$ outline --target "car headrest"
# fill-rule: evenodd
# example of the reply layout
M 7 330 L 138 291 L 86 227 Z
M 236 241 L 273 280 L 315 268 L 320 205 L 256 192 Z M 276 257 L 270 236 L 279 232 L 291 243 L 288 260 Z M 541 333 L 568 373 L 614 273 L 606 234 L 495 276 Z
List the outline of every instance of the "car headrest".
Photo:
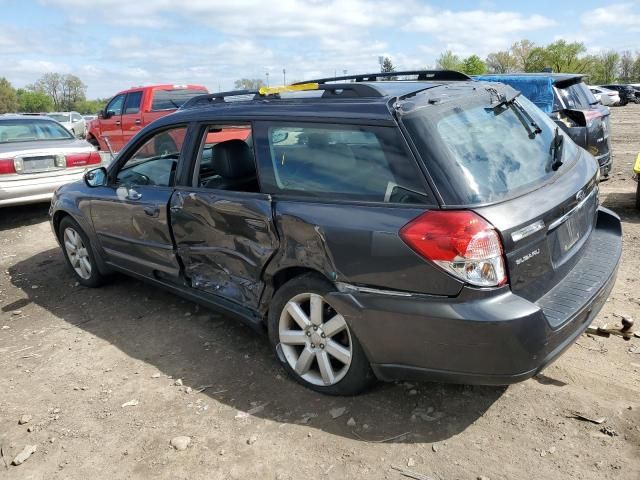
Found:
M 221 142 L 213 146 L 213 168 L 216 173 L 224 178 L 230 178 L 230 179 L 249 176 L 251 175 L 255 176 L 256 172 L 253 156 L 249 147 L 244 141 L 236 139 Z

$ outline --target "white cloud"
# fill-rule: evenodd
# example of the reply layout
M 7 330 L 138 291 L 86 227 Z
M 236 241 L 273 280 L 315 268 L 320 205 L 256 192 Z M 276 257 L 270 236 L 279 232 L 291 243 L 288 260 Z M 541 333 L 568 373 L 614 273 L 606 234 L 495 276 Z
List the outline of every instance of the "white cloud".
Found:
M 483 56 L 495 50 L 508 48 L 512 42 L 519 39 L 526 33 L 554 26 L 556 22 L 549 18 L 539 15 L 528 16 L 514 12 L 505 12 L 477 10 L 463 11 L 439 10 L 429 7 L 423 7 L 404 27 L 405 31 L 430 34 L 445 44 L 447 48 L 460 55 L 468 55 L 473 53 Z
M 124 2 L 120 0 L 92 0 L 91 5 L 92 12 L 108 23 L 119 26 L 151 28 L 169 27 L 184 28 L 184 24 L 177 20 L 181 18 L 237 36 L 304 37 L 310 36 L 321 37 L 343 33 L 354 33 L 360 29 L 391 24 L 395 18 L 406 12 L 407 6 L 381 0 L 329 0 L 325 1 L 309 0 L 280 0 L 272 2 L 261 0 L 236 0 L 232 2 L 201 0 L 184 0 L 177 5 L 169 0 L 141 0 Z M 86 9 L 86 0 L 42 0 L 42 4 L 57 6 L 73 11 Z
M 581 17 L 582 24 L 589 27 L 598 27 L 609 26 L 622 27 L 630 31 L 636 32 L 640 32 L 640 2 L 635 2 L 631 3 L 626 3 L 612 4 L 605 7 L 598 8 L 585 12 Z

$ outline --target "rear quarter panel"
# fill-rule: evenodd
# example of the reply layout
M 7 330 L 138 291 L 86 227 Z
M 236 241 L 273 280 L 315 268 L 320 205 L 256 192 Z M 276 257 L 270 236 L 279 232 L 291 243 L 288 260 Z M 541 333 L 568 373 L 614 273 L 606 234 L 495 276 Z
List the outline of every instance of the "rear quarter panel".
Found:
M 265 276 L 270 277 L 280 270 L 291 267 L 302 267 L 316 270 L 331 280 L 382 289 L 450 296 L 458 295 L 463 284 L 419 256 L 403 242 L 397 233 L 405 224 L 425 211 L 423 208 L 374 206 L 364 206 L 296 201 L 274 201 L 274 206 L 276 227 L 280 238 L 280 249 L 267 267 Z

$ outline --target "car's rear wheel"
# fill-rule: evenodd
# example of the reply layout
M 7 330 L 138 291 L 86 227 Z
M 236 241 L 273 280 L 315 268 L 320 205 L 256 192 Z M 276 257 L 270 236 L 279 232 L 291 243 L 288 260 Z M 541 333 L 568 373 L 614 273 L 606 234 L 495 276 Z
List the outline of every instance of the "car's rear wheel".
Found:
M 78 282 L 87 287 L 97 287 L 103 283 L 104 277 L 99 271 L 96 264 L 88 237 L 77 223 L 70 217 L 66 217 L 60 222 L 59 229 L 59 237 L 63 247 L 63 251 L 67 262 Z
M 636 191 L 636 209 L 640 210 L 640 176 L 639 174 Z
M 331 304 L 326 295 L 335 290 L 329 282 L 313 274 L 309 274 L 292 279 L 280 288 L 273 299 L 269 315 L 269 334 L 271 342 L 276 349 L 278 359 L 285 369 L 295 380 L 309 388 L 319 392 L 335 395 L 353 395 L 361 392 L 369 386 L 374 379 L 369 363 L 359 342 L 342 315 Z

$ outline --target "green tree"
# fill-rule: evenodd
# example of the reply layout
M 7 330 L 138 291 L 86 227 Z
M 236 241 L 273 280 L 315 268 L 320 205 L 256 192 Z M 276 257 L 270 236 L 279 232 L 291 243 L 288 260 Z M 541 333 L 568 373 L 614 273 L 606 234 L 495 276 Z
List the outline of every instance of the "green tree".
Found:
M 16 91 L 8 80 L 4 77 L 0 77 L 0 114 L 4 113 L 15 112 L 18 106 L 17 97 Z
M 462 60 L 450 50 L 447 50 L 440 55 L 436 61 L 437 68 L 444 70 L 450 70 L 461 71 L 464 66 Z
M 390 58 L 388 57 L 384 57 L 381 67 L 381 73 L 390 73 L 395 71 L 395 68 Z M 395 80 L 398 78 L 393 76 L 391 77 L 387 77 L 386 80 Z
M 629 51 L 624 51 L 620 57 L 619 66 L 619 78 L 622 83 L 630 83 L 634 81 L 634 74 L 633 70 L 634 62 L 634 58 L 633 54 Z
M 589 69 L 588 60 L 583 55 L 586 51 L 584 44 L 580 42 L 568 42 L 562 39 L 547 45 L 544 49 L 544 59 L 547 67 L 551 67 L 554 72 L 582 73 Z
M 42 92 L 25 90 L 26 89 L 18 89 L 17 91 L 18 111 L 28 113 L 49 112 L 53 110 L 53 102 L 51 98 Z
M 486 64 L 478 56 L 474 54 L 464 59 L 463 64 L 462 71 L 468 75 L 480 75 L 486 72 Z
M 540 55 L 540 47 L 537 47 L 535 43 L 527 39 L 524 39 L 517 42 L 513 43 L 510 49 L 510 53 L 514 59 L 517 71 L 529 72 L 540 71 L 539 67 Z
M 86 100 L 81 100 L 74 103 L 72 110 L 76 111 L 82 114 L 95 114 L 105 107 L 108 99 L 102 99 L 88 100 L 84 99 Z
M 43 93 L 51 97 L 56 110 L 64 111 L 71 110 L 76 102 L 84 100 L 87 86 L 83 83 L 79 77 L 69 74 L 65 75 L 53 72 L 43 74 L 30 89 Z
M 640 55 L 637 55 L 633 65 L 633 71 L 632 78 L 634 82 L 640 82 Z
M 602 53 L 600 56 L 600 65 L 601 71 L 602 83 L 613 83 L 617 79 L 619 70 L 620 60 L 620 55 L 612 49 L 610 51 Z
M 234 88 L 241 90 L 256 90 L 266 85 L 263 80 L 258 78 L 251 79 L 243 78 L 234 82 Z
M 390 58 L 388 57 L 384 57 L 381 67 L 381 72 L 383 73 L 387 73 L 394 72 L 395 68 Z
M 517 71 L 517 62 L 514 56 L 508 51 L 500 51 L 498 52 L 493 52 L 488 55 L 485 63 L 489 72 L 494 73 L 500 73 L 502 74 Z

